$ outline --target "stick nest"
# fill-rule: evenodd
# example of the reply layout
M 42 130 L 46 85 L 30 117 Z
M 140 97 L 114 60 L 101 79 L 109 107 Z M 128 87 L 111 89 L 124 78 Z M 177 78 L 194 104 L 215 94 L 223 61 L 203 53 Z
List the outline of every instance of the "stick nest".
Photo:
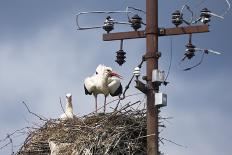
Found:
M 35 154 L 44 155 L 50 154 L 49 141 L 54 141 L 60 144 L 69 144 L 63 151 L 63 155 L 69 155 L 73 154 L 73 150 L 77 154 L 90 155 L 129 154 L 133 155 L 142 154 L 146 154 L 146 117 L 145 110 L 130 110 L 121 109 L 121 110 L 106 114 L 88 115 L 81 118 L 77 118 L 65 121 L 55 120 L 50 120 L 46 121 L 44 125 L 38 129 L 31 132 L 26 139 L 23 146 L 19 150 L 16 155 L 31 155 Z

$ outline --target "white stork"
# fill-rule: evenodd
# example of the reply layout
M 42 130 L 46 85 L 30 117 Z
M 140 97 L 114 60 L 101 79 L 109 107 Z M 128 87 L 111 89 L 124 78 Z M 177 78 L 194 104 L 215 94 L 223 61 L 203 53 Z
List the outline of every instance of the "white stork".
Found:
M 112 68 L 104 66 L 105 65 L 99 65 L 96 70 L 96 72 L 93 76 L 89 77 L 86 78 L 84 82 L 85 94 L 88 95 L 92 95 L 93 93 L 95 100 L 95 109 L 97 114 L 97 95 L 100 94 L 104 94 L 105 98 L 104 103 L 104 112 L 105 114 L 106 106 L 106 98 L 109 94 L 112 96 L 119 96 L 122 92 L 122 86 L 120 80 L 121 76 L 118 74 L 112 71 Z
M 64 112 L 61 116 L 60 114 L 60 119 L 62 120 L 73 119 L 74 117 L 73 110 L 72 99 L 72 95 L 70 94 L 66 94 L 66 105 L 65 114 Z

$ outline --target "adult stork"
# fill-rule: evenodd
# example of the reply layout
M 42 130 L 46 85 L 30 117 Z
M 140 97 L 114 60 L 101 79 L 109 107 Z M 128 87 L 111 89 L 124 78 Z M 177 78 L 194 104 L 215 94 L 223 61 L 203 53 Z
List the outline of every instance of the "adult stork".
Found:
M 70 94 L 66 94 L 66 105 L 65 114 L 64 112 L 61 116 L 60 114 L 60 119 L 62 120 L 73 119 L 74 117 L 73 110 L 72 99 L 72 95 Z
M 97 95 L 100 94 L 104 94 L 104 112 L 105 114 L 106 106 L 106 99 L 109 94 L 112 96 L 119 96 L 122 92 L 122 86 L 120 81 L 121 77 L 120 75 L 115 72 L 113 72 L 111 67 L 108 67 L 100 64 L 96 69 L 96 73 L 92 76 L 85 79 L 84 84 L 85 94 L 88 95 L 93 95 L 95 99 L 95 110 L 97 114 Z

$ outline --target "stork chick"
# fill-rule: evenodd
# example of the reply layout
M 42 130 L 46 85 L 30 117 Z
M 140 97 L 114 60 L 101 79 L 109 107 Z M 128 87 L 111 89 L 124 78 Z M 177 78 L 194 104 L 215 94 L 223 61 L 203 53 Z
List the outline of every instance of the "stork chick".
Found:
M 73 110 L 72 99 L 72 95 L 70 94 L 66 94 L 66 104 L 65 113 L 63 113 L 60 117 L 61 120 L 73 119 L 74 117 Z
M 96 72 L 93 76 L 85 78 L 84 84 L 85 94 L 88 95 L 93 95 L 95 99 L 95 110 L 97 114 L 97 95 L 100 94 L 104 94 L 104 112 L 105 114 L 106 106 L 106 98 L 109 94 L 112 96 L 119 96 L 122 92 L 122 87 L 119 79 L 122 77 L 118 74 L 112 71 L 112 68 L 104 66 L 105 65 L 99 65 L 96 70 Z

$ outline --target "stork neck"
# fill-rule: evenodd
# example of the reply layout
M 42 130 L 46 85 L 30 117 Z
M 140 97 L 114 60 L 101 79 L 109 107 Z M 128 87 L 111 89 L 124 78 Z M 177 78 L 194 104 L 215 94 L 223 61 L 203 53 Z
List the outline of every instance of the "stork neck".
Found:
M 64 111 L 69 112 L 71 112 L 72 114 L 73 110 L 73 107 L 71 102 L 67 100 L 66 106 L 66 110 Z
M 107 85 L 108 81 L 108 76 L 104 75 L 103 74 L 101 78 L 100 78 L 103 84 Z

